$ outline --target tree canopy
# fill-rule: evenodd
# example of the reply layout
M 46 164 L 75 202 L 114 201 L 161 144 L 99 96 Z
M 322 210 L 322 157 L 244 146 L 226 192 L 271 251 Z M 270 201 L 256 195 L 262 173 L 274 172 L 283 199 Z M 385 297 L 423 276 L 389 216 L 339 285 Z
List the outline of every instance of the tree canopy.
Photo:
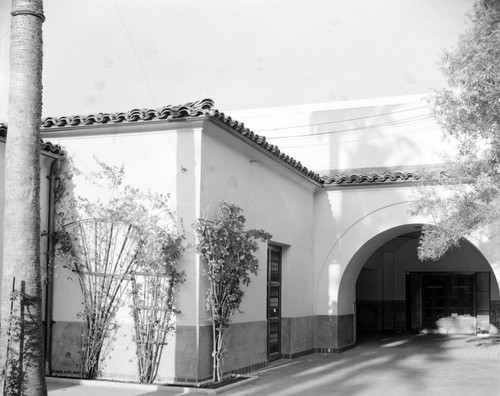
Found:
M 444 52 L 440 62 L 441 69 L 447 79 L 447 87 L 435 92 L 430 96 L 429 101 L 433 107 L 435 116 L 443 131 L 449 138 L 453 149 L 445 166 L 445 192 L 439 188 L 424 188 L 414 207 L 414 212 L 426 215 L 433 219 L 433 223 L 424 228 L 418 252 L 421 260 L 435 260 L 442 256 L 450 247 L 458 245 L 461 239 L 499 219 L 500 213 L 500 1 L 478 1 L 474 4 L 472 12 L 468 15 L 469 27 L 461 36 L 456 46 Z

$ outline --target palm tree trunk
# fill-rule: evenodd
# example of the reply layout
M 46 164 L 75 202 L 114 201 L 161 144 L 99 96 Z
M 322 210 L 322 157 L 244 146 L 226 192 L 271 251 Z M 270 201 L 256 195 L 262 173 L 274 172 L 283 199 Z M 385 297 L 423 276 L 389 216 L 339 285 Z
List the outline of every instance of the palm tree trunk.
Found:
M 3 257 L 0 305 L 1 333 L 0 346 L 2 385 L 0 392 L 9 395 L 47 395 L 44 371 L 44 354 L 42 332 L 42 295 L 40 265 L 40 130 L 42 99 L 42 40 L 43 0 L 12 0 L 10 52 L 10 79 L 8 133 L 5 166 L 5 202 L 3 240 Z

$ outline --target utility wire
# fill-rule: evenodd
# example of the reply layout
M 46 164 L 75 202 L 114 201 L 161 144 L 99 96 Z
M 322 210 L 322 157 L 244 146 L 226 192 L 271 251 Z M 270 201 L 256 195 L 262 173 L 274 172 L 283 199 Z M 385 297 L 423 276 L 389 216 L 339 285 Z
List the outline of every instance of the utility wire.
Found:
M 428 108 L 428 106 L 418 106 L 420 107 L 415 107 L 408 109 L 399 110 L 391 112 L 381 113 L 373 115 L 359 117 L 332 121 L 320 123 L 307 124 L 301 125 L 297 125 L 285 127 L 281 127 L 261 129 L 257 129 L 254 131 L 258 132 L 280 130 L 284 130 L 316 126 L 326 125 L 331 124 L 342 123 L 359 120 L 374 118 L 382 116 L 389 115 L 421 109 Z
M 410 117 L 403 119 L 394 121 L 390 121 L 382 123 L 368 125 L 332 131 L 320 132 L 305 134 L 294 135 L 280 136 L 270 136 L 266 137 L 267 140 L 280 139 L 285 139 L 302 138 L 306 137 L 324 135 L 342 133 L 347 132 L 367 130 L 383 126 L 400 126 L 433 119 L 433 116 L 422 115 Z
M 113 0 L 113 3 L 125 32 L 130 43 L 136 58 L 140 66 L 149 91 L 154 103 L 157 108 L 158 104 L 148 77 L 143 63 L 138 55 L 138 53 L 133 41 L 130 33 L 126 26 L 123 18 L 121 13 L 115 0 Z
M 385 134 L 382 136 L 364 136 L 358 139 L 342 140 L 337 143 L 339 144 L 343 144 L 359 142 L 374 139 L 378 139 L 393 138 L 398 135 L 404 135 L 417 133 L 429 131 L 429 128 L 423 127 L 413 129 Z M 318 147 L 322 147 L 326 144 L 322 143 L 315 143 L 311 144 L 289 145 L 279 145 L 283 150 L 308 147 L 309 148 Z
M 131 35 L 126 25 L 122 15 L 115 0 L 113 0 L 113 3 L 121 23 L 123 28 L 124 29 L 133 51 L 142 71 L 143 76 L 146 82 L 147 87 L 152 98 L 155 107 L 158 108 L 159 106 L 153 91 L 152 86 L 149 79 L 144 65 L 139 56 L 135 45 Z M 176 149 L 171 141 L 169 136 L 167 134 L 167 139 L 172 148 L 172 149 L 176 156 L 179 164 L 181 168 L 181 173 L 185 171 L 185 168 L 182 163 L 178 153 Z

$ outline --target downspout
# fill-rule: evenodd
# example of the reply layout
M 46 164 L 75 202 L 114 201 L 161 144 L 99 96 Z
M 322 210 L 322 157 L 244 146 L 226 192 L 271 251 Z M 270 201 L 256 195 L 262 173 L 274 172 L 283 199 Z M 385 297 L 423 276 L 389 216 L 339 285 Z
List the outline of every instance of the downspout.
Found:
M 49 174 L 47 177 L 49 181 L 49 191 L 48 214 L 46 265 L 46 272 L 47 276 L 46 281 L 45 308 L 45 325 L 46 329 L 45 336 L 45 360 L 46 364 L 45 371 L 48 376 L 52 375 L 52 345 L 53 333 L 52 328 L 54 323 L 53 318 L 53 289 L 54 271 L 53 264 L 54 248 L 53 235 L 55 220 L 55 183 L 60 164 L 60 158 L 55 158 L 51 164 Z

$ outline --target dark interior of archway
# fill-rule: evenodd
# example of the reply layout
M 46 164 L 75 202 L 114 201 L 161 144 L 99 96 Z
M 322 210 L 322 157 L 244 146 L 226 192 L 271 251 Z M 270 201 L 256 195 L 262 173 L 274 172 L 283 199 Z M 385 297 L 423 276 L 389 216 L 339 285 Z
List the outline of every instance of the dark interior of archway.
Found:
M 418 260 L 417 249 L 420 230 L 400 235 L 379 247 L 366 261 L 358 277 L 356 285 L 356 328 L 358 337 L 377 334 L 410 334 L 423 333 L 456 334 L 472 334 L 490 331 L 493 325 L 498 328 L 498 318 L 491 308 L 500 305 L 495 301 L 491 301 L 490 281 L 491 268 L 482 255 L 468 242 L 449 252 L 437 262 L 422 262 Z

